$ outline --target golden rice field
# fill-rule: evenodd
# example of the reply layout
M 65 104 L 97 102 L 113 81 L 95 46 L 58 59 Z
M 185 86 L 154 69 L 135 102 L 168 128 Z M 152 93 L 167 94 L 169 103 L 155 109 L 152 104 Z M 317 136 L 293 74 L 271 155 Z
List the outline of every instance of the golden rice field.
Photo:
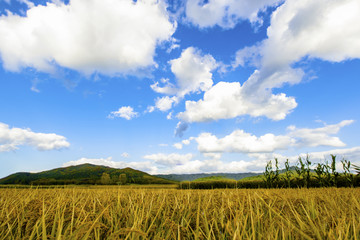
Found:
M 360 239 L 360 189 L 343 188 L 301 189 L 251 189 L 193 190 L 161 189 L 128 189 L 112 187 L 104 188 L 27 189 L 7 188 L 0 189 L 0 239 Z

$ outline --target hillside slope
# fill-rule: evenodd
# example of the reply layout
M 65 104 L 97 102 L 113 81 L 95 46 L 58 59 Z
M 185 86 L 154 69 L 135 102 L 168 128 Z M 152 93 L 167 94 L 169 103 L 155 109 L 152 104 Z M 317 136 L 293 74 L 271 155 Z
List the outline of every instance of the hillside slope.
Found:
M 42 185 L 65 184 L 100 184 L 104 182 L 100 180 L 104 172 L 110 177 L 106 184 L 115 184 L 119 183 L 121 173 L 124 180 L 124 173 L 125 175 L 125 183 L 142 184 L 170 184 L 175 182 L 173 181 L 150 175 L 144 172 L 136 170 L 130 168 L 118 169 L 108 167 L 89 164 L 84 164 L 80 165 L 53 169 L 52 170 L 35 173 L 21 172 L 10 175 L 4 178 L 0 179 L 0 184 L 27 184 Z

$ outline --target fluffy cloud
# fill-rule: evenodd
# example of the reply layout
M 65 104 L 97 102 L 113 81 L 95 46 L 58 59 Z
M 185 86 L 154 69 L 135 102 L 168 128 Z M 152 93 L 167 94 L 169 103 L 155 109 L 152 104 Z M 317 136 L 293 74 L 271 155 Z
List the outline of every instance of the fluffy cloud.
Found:
M 215 136 L 209 133 L 203 133 L 199 135 L 196 139 L 198 146 L 198 150 L 201 152 L 234 152 L 249 153 L 268 152 L 272 152 L 276 150 L 282 149 L 286 149 L 290 145 L 292 145 L 292 139 L 287 136 L 276 136 L 273 134 L 266 134 L 262 136 L 258 137 L 249 133 L 247 133 L 242 130 L 236 130 L 230 134 L 220 139 Z
M 263 10 L 269 6 L 273 6 L 282 1 L 278 0 L 259 0 L 255 1 L 241 0 L 210 0 L 205 3 L 201 0 L 187 0 L 186 7 L 186 16 L 187 20 L 196 25 L 202 28 L 218 25 L 224 28 L 231 28 L 235 26 L 240 20 L 250 20 L 251 23 L 257 22 L 262 23 L 262 20 L 258 17 L 258 13 Z
M 138 113 L 133 111 L 135 110 L 131 107 L 129 106 L 125 106 L 120 108 L 116 111 L 114 111 L 109 114 L 108 118 L 112 118 L 119 117 L 124 118 L 128 120 L 132 120 L 131 119 L 138 116 Z
M 142 157 L 145 159 L 153 160 L 155 163 L 166 166 L 172 166 L 181 165 L 185 163 L 190 161 L 194 155 L 190 154 L 191 153 L 183 155 L 175 153 L 168 154 L 158 153 L 159 154 L 156 154 L 146 155 Z
M 360 22 L 360 2 L 356 0 L 346 0 L 342 1 L 326 0 L 313 1 L 309 0 L 302 1 L 288 0 L 273 13 L 271 20 L 271 24 L 268 30 L 268 38 L 264 41 L 262 50 L 263 60 L 263 65 L 273 65 L 277 66 L 290 64 L 301 59 L 302 57 L 307 56 L 311 58 L 318 58 L 329 61 L 338 62 L 348 59 L 360 57 L 360 26 L 353 23 Z M 341 34 L 338 33 L 341 28 Z
M 155 102 L 155 107 L 161 111 L 165 112 L 171 109 L 173 105 L 178 103 L 178 98 L 175 96 L 172 97 L 166 96 L 165 97 L 157 98 Z
M 154 163 L 148 162 L 125 162 L 113 161 L 111 156 L 107 158 L 81 158 L 77 160 L 64 163 L 63 166 L 64 167 L 83 164 L 88 163 L 98 165 L 106 166 L 114 168 L 124 168 L 128 167 L 139 170 L 145 171 L 150 173 L 153 174 L 157 173 L 157 167 L 152 164 Z
M 195 101 L 186 101 L 186 111 L 178 114 L 177 117 L 187 122 L 201 122 L 222 119 L 228 119 L 247 114 L 254 117 L 265 116 L 274 120 L 280 120 L 285 118 L 288 113 L 298 105 L 293 97 L 287 97 L 284 93 L 276 94 L 270 94 L 266 93 L 257 97 L 258 96 L 245 92 L 243 87 L 237 82 L 230 83 L 224 82 L 219 82 L 204 94 L 203 100 Z
M 290 131 L 288 135 L 292 138 L 296 139 L 296 144 L 299 146 L 307 146 L 311 147 L 324 146 L 343 147 L 347 145 L 341 141 L 338 137 L 334 137 L 330 136 L 338 133 L 342 127 L 352 124 L 355 121 L 351 120 L 345 120 L 339 123 L 331 125 L 327 125 L 321 128 L 312 129 L 306 128 L 298 129 L 294 126 L 287 127 Z
M 187 94 L 210 90 L 209 89 L 213 86 L 212 73 L 218 66 L 215 59 L 209 54 L 203 55 L 201 51 L 193 47 L 189 47 L 182 52 L 180 57 L 170 61 L 171 69 L 176 78 L 176 84 L 169 82 L 169 79 L 162 79 L 161 82 L 155 82 L 151 87 L 154 91 L 162 94 L 175 95 L 171 98 L 167 96 L 156 100 L 156 107 L 162 111 L 166 111 L 170 109 L 173 103 L 176 104 Z
M 176 77 L 177 82 L 176 85 L 170 83 L 168 79 L 162 79 L 162 83 L 166 86 L 161 87 L 159 82 L 154 83 L 151 87 L 155 92 L 171 95 L 176 95 L 181 98 L 187 94 L 202 91 L 206 91 L 210 89 L 213 84 L 212 75 L 212 71 L 216 69 L 218 65 L 213 57 L 209 54 L 203 55 L 200 50 L 190 47 L 183 51 L 178 59 L 174 59 L 170 61 L 171 70 Z
M 360 57 L 360 26 L 353 23 L 360 22 L 360 3 L 356 0 L 332 1 L 324 0 L 315 1 L 307 0 L 302 1 L 288 0 L 273 12 L 271 19 L 271 24 L 267 30 L 267 39 L 253 46 L 242 49 L 237 52 L 235 61 L 233 66 L 240 66 L 251 65 L 258 68 L 243 85 L 243 90 L 246 95 L 254 95 L 261 96 L 275 88 L 281 87 L 285 84 L 297 84 L 302 80 L 304 73 L 302 69 L 292 67 L 292 64 L 304 60 L 315 58 L 327 61 L 337 62 Z M 341 34 L 338 33 L 341 28 Z
M 317 58 L 327 61 L 337 62 L 360 57 L 360 25 L 355 23 L 360 21 L 360 3 L 356 0 L 334 1 L 323 0 L 317 1 L 306 0 L 302 1 L 288 0 L 273 12 L 271 19 L 271 24 L 267 31 L 267 39 L 253 46 L 243 48 L 237 52 L 233 67 L 251 65 L 257 68 L 242 86 L 238 83 L 219 83 L 206 92 L 203 99 L 198 101 L 186 101 L 186 111 L 177 116 L 184 121 L 197 122 L 232 118 L 243 115 L 249 115 L 254 117 L 265 116 L 274 120 L 283 119 L 298 105 L 293 97 L 287 97 L 284 93 L 273 94 L 272 89 L 281 87 L 285 84 L 293 85 L 301 82 L 305 74 L 301 68 L 293 68 L 292 64 L 305 59 Z M 214 1 L 201 5 L 196 0 L 187 4 L 194 4 L 195 8 L 206 9 L 219 9 L 227 2 Z M 341 34 L 338 33 L 341 28 Z
M 346 145 L 337 137 L 330 136 L 338 133 L 341 128 L 350 124 L 354 121 L 350 120 L 346 120 L 336 124 L 324 126 L 326 127 L 312 129 L 304 128 L 297 129 L 295 126 L 290 126 L 286 135 L 276 135 L 269 133 L 259 137 L 245 132 L 242 130 L 236 130 L 230 134 L 222 138 L 218 138 L 210 133 L 202 133 L 195 139 L 198 144 L 198 150 L 203 153 L 213 153 L 234 152 L 251 154 L 254 153 L 271 153 L 277 150 L 285 150 L 294 147 L 315 147 L 320 146 L 341 147 Z
M 65 137 L 52 133 L 36 133 L 30 130 L 32 129 L 10 128 L 8 124 L 0 123 L 0 152 L 13 151 L 19 148 L 17 146 L 26 145 L 32 146 L 42 151 L 46 150 L 50 150 L 66 148 L 70 146 Z
M 163 1 L 151 0 L 139 0 L 135 2 L 131 0 L 94 0 L 90 1 L 84 0 L 71 0 L 68 5 L 61 2 L 53 3 L 49 2 L 45 5 L 30 6 L 25 17 L 15 15 L 10 12 L 6 15 L 0 16 L 0 53 L 5 69 L 12 71 L 18 71 L 22 68 L 31 67 L 44 72 L 54 72 L 57 65 L 79 71 L 85 74 L 91 74 L 95 72 L 106 74 L 122 74 L 133 73 L 138 69 L 156 65 L 153 59 L 155 52 L 156 46 L 162 42 L 170 40 L 176 28 L 176 24 L 169 21 L 166 5 Z

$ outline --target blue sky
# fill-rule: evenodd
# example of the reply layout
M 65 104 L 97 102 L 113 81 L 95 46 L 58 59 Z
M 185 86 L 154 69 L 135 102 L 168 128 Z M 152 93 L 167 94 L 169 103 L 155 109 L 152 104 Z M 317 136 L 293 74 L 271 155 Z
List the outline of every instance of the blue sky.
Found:
M 151 173 L 235 172 L 262 171 L 267 161 L 276 157 L 282 163 L 288 158 L 294 165 L 299 155 L 310 153 L 313 163 L 325 161 L 331 153 L 360 164 L 359 121 L 360 51 L 360 3 L 356 0 L 322 0 L 318 1 L 274 0 L 249 1 L 245 0 L 194 0 L 178 1 L 84 0 L 60 1 L 0 0 L 0 177 L 21 171 L 38 171 L 88 162 L 120 168 L 131 167 Z

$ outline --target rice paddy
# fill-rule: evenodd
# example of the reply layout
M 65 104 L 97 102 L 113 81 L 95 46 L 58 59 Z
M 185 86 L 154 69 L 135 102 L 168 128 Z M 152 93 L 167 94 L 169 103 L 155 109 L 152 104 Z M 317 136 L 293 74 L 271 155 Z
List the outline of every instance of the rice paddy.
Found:
M 278 189 L 225 189 L 203 190 L 154 189 L 107 187 L 98 188 L 75 188 L 32 189 L 4 188 L 0 189 L 0 239 L 360 239 L 360 189 L 356 188 Z

